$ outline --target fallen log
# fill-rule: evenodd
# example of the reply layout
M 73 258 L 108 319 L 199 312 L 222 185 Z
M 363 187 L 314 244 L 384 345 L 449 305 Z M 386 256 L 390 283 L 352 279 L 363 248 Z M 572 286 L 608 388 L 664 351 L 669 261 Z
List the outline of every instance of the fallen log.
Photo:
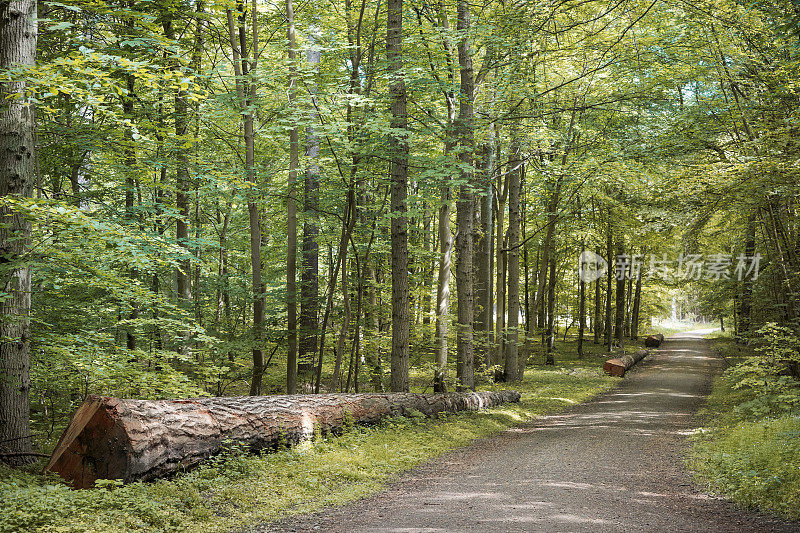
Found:
M 56 472 L 76 488 L 89 488 L 98 479 L 120 479 L 125 482 L 153 480 L 192 466 L 222 450 L 227 441 L 246 445 L 253 452 L 296 443 L 311 438 L 317 429 L 323 433 L 334 432 L 351 423 L 370 424 L 390 416 L 420 413 L 435 417 L 438 413 L 480 409 L 508 402 L 519 402 L 520 394 L 514 390 L 434 394 L 399 393 L 294 395 L 247 397 L 227 397 L 174 400 L 130 400 L 92 395 L 78 408 L 60 439 L 45 470 Z
M 645 346 L 649 348 L 657 348 L 663 343 L 664 339 L 664 334 L 656 334 L 654 335 L 649 335 L 645 340 Z
M 607 360 L 604 365 L 604 371 L 614 377 L 620 377 L 624 376 L 625 372 L 645 357 L 650 352 L 647 350 L 640 350 L 630 354 L 625 354 L 620 357 Z

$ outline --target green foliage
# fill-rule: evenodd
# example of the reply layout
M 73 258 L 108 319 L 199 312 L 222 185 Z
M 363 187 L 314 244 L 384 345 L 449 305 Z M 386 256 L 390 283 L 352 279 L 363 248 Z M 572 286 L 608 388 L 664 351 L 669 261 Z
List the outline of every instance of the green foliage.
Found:
M 687 462 L 699 481 L 713 491 L 727 496 L 743 505 L 777 513 L 792 518 L 800 518 L 800 387 L 787 376 L 776 377 L 771 366 L 761 359 L 772 359 L 776 346 L 794 345 L 795 340 L 783 338 L 786 333 L 783 329 L 768 325 L 762 332 L 768 338 L 759 355 L 749 356 L 717 379 L 703 414 L 708 418 L 708 428 L 699 430 L 693 437 L 694 443 L 691 454 Z M 730 349 L 724 341 L 714 341 L 727 353 Z M 753 378 L 754 373 L 764 379 Z

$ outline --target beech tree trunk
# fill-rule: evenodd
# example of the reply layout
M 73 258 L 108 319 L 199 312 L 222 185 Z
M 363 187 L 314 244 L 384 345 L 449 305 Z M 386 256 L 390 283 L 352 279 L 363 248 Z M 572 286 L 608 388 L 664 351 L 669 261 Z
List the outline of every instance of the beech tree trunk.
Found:
M 405 136 L 392 134 L 389 139 L 391 164 L 391 220 L 392 304 L 391 392 L 403 392 L 409 390 L 409 377 L 408 373 L 409 359 L 410 315 L 409 305 L 407 211 L 407 181 L 409 148 Z M 387 0 L 387 59 L 389 63 L 390 91 L 392 98 L 392 115 L 391 126 L 394 131 L 407 129 L 406 89 L 402 71 L 403 66 L 402 53 L 403 0 Z
M 594 305 L 593 334 L 593 340 L 594 344 L 599 344 L 602 330 L 602 308 L 601 285 L 601 279 L 597 279 L 595 282 Z M 594 251 L 599 254 L 599 248 Z
M 27 218 L 6 208 L 1 208 L 0 214 L 0 275 L 7 296 L 0 301 L 0 451 L 18 454 L 32 453 L 32 446 L 29 422 L 30 416 L 30 338 L 31 272 L 22 257 L 30 243 L 31 223 Z M 23 77 L 16 81 L 0 84 L 0 99 L 4 103 L 0 108 L 0 196 L 31 197 L 35 174 L 34 107 L 24 98 L 26 84 Z M 20 66 L 33 66 L 37 39 L 37 3 L 32 0 L 14 0 L 0 3 L 0 67 L 3 71 Z M 6 459 L 16 464 L 29 462 L 33 456 L 17 455 Z
M 368 424 L 389 416 L 406 415 L 419 412 L 432 417 L 438 413 L 480 409 L 519 400 L 520 394 L 514 390 L 437 394 L 397 393 L 294 395 L 250 397 L 224 397 L 178 400 L 128 400 L 109 397 L 91 396 L 78 408 L 56 447 L 46 469 L 57 473 L 77 488 L 90 488 L 97 479 L 120 479 L 125 482 L 153 480 L 195 465 L 223 449 L 226 440 L 246 445 L 253 452 L 299 442 L 311 438 L 317 428 L 324 433 L 335 432 L 351 423 Z
M 297 212 L 295 187 L 297 182 L 297 170 L 299 166 L 299 128 L 295 126 L 289 130 L 289 166 L 287 190 L 287 270 L 286 274 L 287 328 L 287 390 L 288 394 L 295 394 L 297 386 L 297 344 L 298 340 L 297 321 L 297 293 L 296 289 L 297 259 Z M 287 42 L 289 65 L 289 75 L 288 79 L 289 87 L 288 95 L 289 105 L 293 106 L 296 99 L 296 45 L 294 15 L 292 0 L 286 0 L 287 32 Z
M 457 209 L 457 236 L 456 240 L 458 308 L 457 315 L 458 326 L 457 339 L 457 368 L 458 388 L 463 389 L 474 389 L 473 297 L 473 226 L 474 196 L 472 192 L 474 177 L 471 169 L 473 164 L 474 146 L 473 115 L 474 79 L 470 42 L 468 36 L 470 29 L 470 19 L 469 4 L 464 0 L 460 0 L 457 10 L 457 30 L 462 36 L 458 44 L 458 57 L 460 70 L 461 94 L 457 127 L 461 149 L 459 157 L 462 164 L 461 179 L 463 184 L 460 188 Z
M 319 245 L 318 241 L 319 229 L 318 218 L 319 196 L 319 169 L 320 138 L 314 125 L 317 118 L 316 110 L 312 106 L 310 119 L 305 131 L 305 153 L 307 161 L 304 186 L 302 253 L 301 262 L 300 307 L 298 334 L 298 384 L 307 390 L 312 386 L 315 364 L 314 359 L 318 349 L 320 304 L 319 291 Z M 306 62 L 309 67 L 316 69 L 321 60 L 321 51 L 314 48 L 316 37 L 316 31 L 309 31 L 307 37 L 309 44 L 306 54 Z M 312 98 L 316 99 L 316 87 L 311 85 Z
M 520 174 L 519 143 L 513 142 L 509 149 L 509 216 L 508 249 L 507 257 L 508 263 L 508 324 L 506 336 L 505 379 L 509 382 L 517 381 L 519 348 L 519 320 L 520 306 L 519 253 L 520 219 Z
M 624 328 L 626 305 L 626 301 L 625 297 L 627 269 L 616 273 L 616 293 L 615 314 L 614 337 L 620 349 L 624 349 Z M 624 252 L 623 244 L 620 240 L 617 244 L 617 258 L 621 258 Z M 613 269 L 611 262 L 608 268 Z M 620 268 L 625 268 L 624 265 L 620 265 Z
M 638 339 L 639 331 L 639 322 L 641 302 L 642 274 L 642 268 L 638 269 L 633 301 L 631 323 L 631 339 L 636 340 Z

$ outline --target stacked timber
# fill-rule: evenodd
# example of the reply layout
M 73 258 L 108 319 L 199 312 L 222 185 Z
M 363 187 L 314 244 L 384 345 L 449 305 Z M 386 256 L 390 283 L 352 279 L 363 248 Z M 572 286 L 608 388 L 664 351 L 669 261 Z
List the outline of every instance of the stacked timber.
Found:
M 604 365 L 604 371 L 614 377 L 620 377 L 624 376 L 624 373 L 649 354 L 648 350 L 640 350 L 630 354 L 626 354 L 620 357 L 607 360 Z
M 251 397 L 224 397 L 178 400 L 136 400 L 91 396 L 77 409 L 54 451 L 45 469 L 56 472 L 78 489 L 92 487 L 96 479 L 120 479 L 125 482 L 153 480 L 193 466 L 223 449 L 226 443 L 232 441 L 246 446 L 254 452 L 307 440 L 318 430 L 324 433 L 335 432 L 352 423 L 369 424 L 391 416 L 419 413 L 435 417 L 438 413 L 480 409 L 508 402 L 519 402 L 520 394 L 513 390 L 435 394 L 400 393 L 293 395 Z

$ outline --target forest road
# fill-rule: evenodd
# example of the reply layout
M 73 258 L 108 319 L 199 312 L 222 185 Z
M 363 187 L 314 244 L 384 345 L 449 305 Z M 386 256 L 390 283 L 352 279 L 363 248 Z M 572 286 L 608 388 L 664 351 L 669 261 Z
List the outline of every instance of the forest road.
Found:
M 696 331 L 670 337 L 659 350 L 630 371 L 617 389 L 552 416 L 547 416 L 446 455 L 407 472 L 383 492 L 350 505 L 258 527 L 257 532 L 446 532 L 634 532 L 638 531 L 681 532 L 800 532 L 800 523 L 789 523 L 740 509 L 728 501 L 707 495 L 693 483 L 682 461 L 688 449 L 687 436 L 698 423 L 694 416 L 722 363 Z

